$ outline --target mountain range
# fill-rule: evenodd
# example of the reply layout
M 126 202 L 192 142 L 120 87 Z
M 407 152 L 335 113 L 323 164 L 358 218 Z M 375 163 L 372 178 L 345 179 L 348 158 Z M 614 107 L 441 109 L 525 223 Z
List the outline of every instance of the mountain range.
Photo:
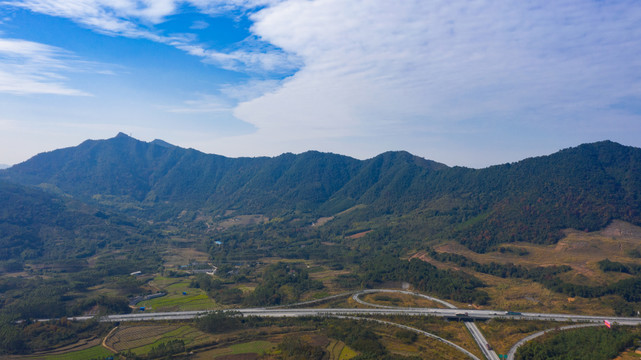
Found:
M 605 227 L 612 220 L 618 219 L 641 225 L 641 149 L 606 141 L 577 146 L 549 155 L 481 169 L 452 167 L 405 152 L 387 152 L 365 161 L 341 155 L 311 151 L 296 155 L 288 153 L 276 157 L 230 158 L 175 146 L 160 140 L 145 143 L 121 133 L 114 138 L 103 140 L 88 140 L 77 146 L 39 154 L 24 162 L 0 171 L 0 189 L 12 189 L 8 193 L 33 192 L 35 186 L 58 201 L 73 201 L 142 220 L 158 222 L 212 219 L 223 219 L 231 214 L 260 214 L 270 218 L 291 216 L 313 219 L 344 214 L 344 222 L 367 222 L 374 227 L 385 227 L 390 218 L 415 232 L 414 236 L 456 240 L 476 251 L 483 252 L 500 243 L 518 241 L 552 243 L 562 236 L 561 230 L 569 228 L 591 231 Z M 16 190 L 18 185 L 28 187 L 32 190 Z M 8 201 L 4 195 L 0 202 Z

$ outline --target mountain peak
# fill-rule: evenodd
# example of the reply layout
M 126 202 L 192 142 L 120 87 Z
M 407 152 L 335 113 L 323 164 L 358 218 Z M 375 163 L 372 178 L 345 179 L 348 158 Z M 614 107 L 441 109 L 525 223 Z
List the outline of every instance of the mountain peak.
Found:
M 120 132 L 114 137 L 117 138 L 130 138 L 132 137 L 122 132 Z

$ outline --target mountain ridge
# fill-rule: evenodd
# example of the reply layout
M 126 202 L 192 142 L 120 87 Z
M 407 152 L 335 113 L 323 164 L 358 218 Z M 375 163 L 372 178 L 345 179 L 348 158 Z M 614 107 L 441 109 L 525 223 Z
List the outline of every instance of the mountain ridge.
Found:
M 299 154 L 286 153 L 275 157 L 231 158 L 178 147 L 158 140 L 147 143 L 121 133 L 114 138 L 103 140 L 88 140 L 77 146 L 40 154 L 27 161 L 0 172 L 0 179 L 27 185 L 53 188 L 80 200 L 111 206 L 120 210 L 141 209 L 135 216 L 157 220 L 175 219 L 186 210 L 221 217 L 230 210 L 247 214 L 265 214 L 270 217 L 291 213 L 306 214 L 313 217 L 331 216 L 356 205 L 366 205 L 366 209 L 355 212 L 349 216 L 381 226 L 384 217 L 392 215 L 422 230 L 414 235 L 439 239 L 454 239 L 477 251 L 485 251 L 498 243 L 517 241 L 550 243 L 559 239 L 563 228 L 597 230 L 616 218 L 641 225 L 641 149 L 606 141 L 580 145 L 551 154 L 480 169 L 452 167 L 402 151 L 386 152 L 364 161 L 342 155 L 309 151 Z

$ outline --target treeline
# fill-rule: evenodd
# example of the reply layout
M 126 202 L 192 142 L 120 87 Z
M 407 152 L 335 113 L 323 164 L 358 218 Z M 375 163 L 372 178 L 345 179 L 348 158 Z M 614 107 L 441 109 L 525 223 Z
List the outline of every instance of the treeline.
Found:
M 63 346 L 75 343 L 84 338 L 90 338 L 105 334 L 111 326 L 111 324 L 101 323 L 97 320 L 81 321 L 68 321 L 65 317 L 59 320 L 46 322 L 29 322 L 15 323 L 15 317 L 5 315 L 0 315 L 0 355 L 5 354 L 28 354 L 33 352 L 46 350 L 55 347 Z
M 441 270 L 426 262 L 416 259 L 408 261 L 394 257 L 384 255 L 370 258 L 362 266 L 362 278 L 367 283 L 373 285 L 386 281 L 406 281 L 412 284 L 416 289 L 437 295 L 444 298 L 464 302 L 480 304 L 486 304 L 489 299 L 487 292 L 478 289 L 485 286 L 483 282 L 476 278 L 461 271 Z
M 606 272 L 617 272 L 630 274 L 637 275 L 641 274 L 641 265 L 635 264 L 625 264 L 618 262 L 613 262 L 606 258 L 606 259 L 599 261 L 598 264 L 601 271 Z
M 571 297 L 578 296 L 586 298 L 595 298 L 607 295 L 616 295 L 620 296 L 627 302 L 641 302 L 641 277 L 632 278 L 621 280 L 615 283 L 599 286 L 579 285 L 565 282 L 558 278 L 549 279 L 541 283 L 551 290 L 571 296 Z
M 580 360 L 584 359 L 597 360 L 606 360 L 613 359 L 626 349 L 634 345 L 635 341 L 640 339 L 639 328 L 613 326 L 612 330 L 602 327 L 591 327 L 557 332 L 540 340 L 535 340 L 527 343 L 518 349 L 515 358 L 519 360 Z
M 434 259 L 443 262 L 448 262 L 456 264 L 462 267 L 470 268 L 478 272 L 504 278 L 522 278 L 542 282 L 552 278 L 557 275 L 571 270 L 571 267 L 566 265 L 560 266 L 530 267 L 526 267 L 522 265 L 516 265 L 512 263 L 507 263 L 503 264 L 494 262 L 483 264 L 474 261 L 460 254 L 448 253 L 440 253 L 428 248 L 427 254 Z

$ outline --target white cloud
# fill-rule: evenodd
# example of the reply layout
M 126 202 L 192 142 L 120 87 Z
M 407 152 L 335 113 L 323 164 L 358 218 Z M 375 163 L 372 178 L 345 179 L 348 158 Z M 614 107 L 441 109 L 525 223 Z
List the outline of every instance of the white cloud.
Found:
M 238 11 L 236 10 L 244 11 L 260 7 L 272 6 L 284 1 L 286 0 L 187 0 L 190 4 L 198 8 L 202 11 L 208 14 L 215 15 L 232 11 Z
M 85 92 L 72 88 L 65 84 L 66 80 L 62 73 L 81 70 L 76 65 L 82 64 L 69 53 L 59 48 L 25 40 L 0 38 L 0 92 L 24 95 L 29 94 L 80 95 L 89 95 Z
M 272 92 L 276 90 L 282 86 L 282 81 L 278 80 L 254 80 L 256 79 L 240 84 L 231 84 L 223 85 L 220 90 L 221 94 L 237 102 L 243 102 L 248 101 Z
M 256 41 L 244 44 L 242 49 L 225 52 L 212 50 L 193 40 L 194 36 L 182 35 L 167 35 L 155 29 L 153 25 L 163 22 L 167 17 L 176 13 L 179 5 L 186 3 L 192 5 L 209 14 L 216 14 L 235 9 L 245 10 L 258 6 L 264 6 L 278 2 L 270 0 L 248 0 L 214 1 L 193 0 L 189 1 L 167 0 L 79 0 L 68 1 L 48 0 L 13 0 L 3 2 L 2 4 L 28 9 L 32 11 L 53 16 L 68 18 L 95 31 L 109 35 L 145 39 L 175 47 L 195 56 L 202 57 L 203 61 L 217 65 L 229 70 L 263 73 L 289 71 L 299 65 L 295 59 L 279 50 Z M 200 22 L 193 25 L 202 29 L 206 23 Z
M 395 135 L 397 147 L 402 148 L 407 137 L 440 133 L 454 137 L 459 133 L 475 132 L 506 136 L 522 136 L 519 132 L 532 127 L 543 133 L 560 123 L 567 128 L 580 129 L 583 122 L 606 129 L 615 118 L 606 110 L 622 96 L 641 96 L 641 26 L 641 4 L 633 1 L 595 2 L 576 0 L 545 2 L 441 1 L 408 0 L 399 2 L 362 0 L 325 0 L 307 1 L 289 0 L 254 13 L 252 31 L 262 39 L 302 59 L 303 67 L 278 90 L 239 105 L 234 115 L 260 128 L 250 141 L 263 141 L 265 146 L 290 142 L 294 147 L 310 145 L 299 140 L 370 135 L 373 141 Z M 305 148 L 291 148 L 299 152 Z
M 210 113 L 230 113 L 233 108 L 232 104 L 219 96 L 211 95 L 200 95 L 195 99 L 183 101 L 182 106 L 174 107 L 168 107 L 165 109 L 167 112 L 187 114 Z
M 202 21 L 198 20 L 200 21 L 194 21 L 190 27 L 190 29 L 199 30 L 205 29 L 209 27 L 210 26 L 208 22 Z
M 285 53 L 277 49 L 273 49 L 263 52 L 251 49 L 236 50 L 229 52 L 223 52 L 207 49 L 201 45 L 187 43 L 183 41 L 170 41 L 169 43 L 179 49 L 184 51 L 190 55 L 202 58 L 203 62 L 217 65 L 224 69 L 250 73 L 281 73 L 291 71 L 299 67 L 300 63 L 299 59 L 291 54 Z

